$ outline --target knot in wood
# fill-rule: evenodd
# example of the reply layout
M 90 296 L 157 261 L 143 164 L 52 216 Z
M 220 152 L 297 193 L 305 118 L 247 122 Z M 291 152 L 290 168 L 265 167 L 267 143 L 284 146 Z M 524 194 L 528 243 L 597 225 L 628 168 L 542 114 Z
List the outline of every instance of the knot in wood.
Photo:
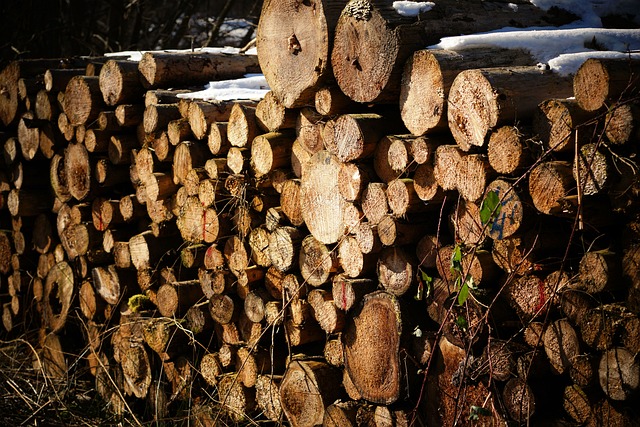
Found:
M 291 54 L 296 55 L 302 50 L 299 42 L 295 34 L 292 34 L 288 39 L 288 49 Z
M 344 13 L 358 20 L 368 21 L 371 17 L 372 6 L 368 0 L 354 0 L 349 3 L 344 9 Z

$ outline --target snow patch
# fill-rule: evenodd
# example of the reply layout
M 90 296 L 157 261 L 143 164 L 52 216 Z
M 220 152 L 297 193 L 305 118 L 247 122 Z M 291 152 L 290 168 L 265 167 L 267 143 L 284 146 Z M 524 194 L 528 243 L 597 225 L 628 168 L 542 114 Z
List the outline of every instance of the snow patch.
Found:
M 425 2 L 403 1 L 393 1 L 393 7 L 397 13 L 403 16 L 408 16 L 412 17 L 428 11 L 432 9 L 436 4 L 432 2 Z
M 126 51 L 105 53 L 105 56 L 110 57 L 127 57 L 127 60 L 138 62 L 140 61 L 144 53 L 149 52 L 174 53 L 208 53 L 229 54 L 231 55 L 240 54 L 240 48 L 226 46 L 224 47 L 208 47 L 193 49 L 173 49 L 150 51 Z M 248 55 L 257 55 L 257 49 L 249 49 L 244 53 Z
M 259 100 L 263 98 L 270 89 L 264 75 L 260 74 L 246 74 L 243 78 L 230 80 L 224 80 L 211 82 L 207 84 L 204 90 L 194 92 L 178 94 L 177 96 L 181 98 L 214 101 L 251 100 Z

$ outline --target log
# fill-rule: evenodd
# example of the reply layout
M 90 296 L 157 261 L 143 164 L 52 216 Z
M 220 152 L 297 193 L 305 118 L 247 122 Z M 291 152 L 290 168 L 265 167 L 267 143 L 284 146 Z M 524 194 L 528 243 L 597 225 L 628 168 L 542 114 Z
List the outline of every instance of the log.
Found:
M 552 372 L 556 374 L 563 374 L 570 366 L 571 360 L 576 356 L 580 354 L 580 346 L 577 333 L 566 318 L 554 322 L 544 331 L 543 340 L 544 348 L 551 365 Z
M 521 130 L 514 126 L 507 125 L 498 128 L 491 133 L 487 147 L 488 158 L 490 166 L 498 173 L 504 175 L 509 175 L 516 174 L 523 171 L 525 167 L 529 166 L 532 160 L 530 150 L 526 142 L 526 137 Z
M 345 313 L 339 309 L 334 303 L 333 297 L 331 292 L 321 289 L 313 289 L 308 295 L 307 299 L 312 308 L 314 317 L 322 329 L 329 334 L 333 334 L 342 331 L 345 323 Z
M 611 399 L 615 401 L 627 400 L 640 386 L 640 365 L 631 352 L 623 347 L 617 347 L 609 350 L 603 354 L 599 364 L 598 370 L 599 384 L 606 395 Z
M 196 139 L 201 140 L 207 135 L 211 123 L 220 122 L 228 122 L 233 107 L 237 103 L 226 101 L 213 102 L 195 101 L 191 101 L 188 105 L 188 111 L 187 116 L 190 128 Z
M 256 116 L 256 107 L 244 105 L 240 103 L 234 103 L 231 109 L 228 119 L 227 137 L 232 146 L 243 147 L 251 143 L 259 133 L 259 131 Z
M 332 49 L 334 30 L 342 9 L 347 2 L 344 0 L 337 2 L 324 1 L 312 4 L 301 4 L 290 1 L 285 2 L 269 1 L 263 4 L 256 40 L 259 61 L 266 79 L 276 98 L 287 108 L 293 108 L 310 104 L 314 99 L 315 92 L 332 76 L 329 56 Z
M 525 423 L 534 415 L 536 407 L 535 395 L 527 383 L 523 380 L 519 378 L 513 378 L 508 381 L 503 390 L 502 397 L 510 418 L 519 423 Z
M 370 182 L 362 193 L 361 204 L 362 210 L 369 223 L 376 226 L 380 221 L 388 212 L 388 205 L 386 193 L 386 184 L 375 182 Z
M 255 114 L 257 123 L 260 128 L 267 132 L 277 132 L 283 129 L 291 129 L 295 128 L 299 110 L 287 108 L 280 102 L 273 91 L 269 91 L 257 104 Z
M 366 254 L 362 251 L 361 246 L 356 238 L 349 236 L 345 236 L 340 242 L 338 248 L 338 259 L 345 275 L 353 278 L 360 277 L 374 270 L 375 266 L 375 257 L 373 253 Z
M 578 70 L 573 79 L 573 87 L 574 95 L 580 107 L 587 111 L 597 111 L 607 103 L 616 103 L 621 95 L 628 97 L 634 96 L 635 91 L 630 90 L 634 86 L 640 65 L 640 60 L 623 58 L 615 59 L 604 59 L 590 58 L 585 61 Z
M 285 272 L 291 269 L 297 261 L 301 242 L 303 238 L 302 231 L 296 228 L 285 226 L 274 228 L 269 237 L 269 245 L 267 249 L 273 266 L 281 272 Z
M 145 109 L 143 105 L 137 104 L 124 104 L 118 105 L 115 109 L 115 113 L 118 124 L 122 127 L 131 127 L 136 126 L 144 122 L 144 115 Z
M 332 272 L 336 271 L 338 262 L 335 252 L 314 238 L 313 235 L 308 235 L 302 240 L 298 259 L 299 263 L 300 272 L 304 280 L 313 287 L 318 287 L 327 282 Z
M 594 119 L 595 114 L 582 110 L 575 99 L 549 99 L 540 103 L 533 116 L 533 130 L 543 142 L 545 148 L 549 149 L 555 152 L 571 152 L 574 148 L 575 143 L 582 145 L 590 140 L 594 136 L 596 129 L 593 123 L 589 124 L 588 122 Z
M 280 421 L 283 415 L 283 411 L 280 396 L 280 387 L 281 379 L 273 375 L 260 374 L 257 378 L 255 386 L 256 392 L 256 399 L 258 407 L 262 410 L 263 415 L 268 419 L 272 421 Z
M 571 167 L 567 162 L 561 161 L 549 161 L 538 164 L 531 172 L 529 179 L 529 192 L 534 205 L 537 210 L 545 214 L 551 214 L 552 210 L 557 209 L 561 207 L 561 199 L 570 194 L 575 185 L 571 172 Z
M 598 148 L 598 144 L 586 144 L 580 148 L 576 159 L 573 166 L 573 176 L 583 195 L 588 196 L 598 194 L 607 188 L 610 181 L 609 167 L 607 158 Z
M 156 299 L 156 304 L 161 315 L 165 317 L 172 318 L 176 317 L 180 318 L 203 297 L 202 291 L 197 281 L 186 281 L 180 282 L 166 283 L 160 286 L 157 292 Z
M 203 167 L 210 156 L 207 150 L 207 146 L 200 142 L 196 141 L 182 141 L 175 149 L 173 157 L 173 180 L 175 184 L 184 184 L 184 181 L 189 171 L 194 168 L 199 168 Z
M 325 118 L 311 107 L 305 107 L 301 109 L 296 122 L 296 138 L 303 148 L 312 155 L 325 148 L 324 147 L 323 137 Z
M 393 295 L 380 291 L 366 295 L 353 314 L 349 317 L 342 335 L 345 358 L 345 368 L 355 387 L 362 397 L 372 402 L 382 404 L 390 404 L 394 402 L 400 397 L 401 389 L 401 375 L 399 351 L 400 341 L 400 336 L 403 326 L 401 319 L 401 310 L 398 302 Z
M 190 85 L 204 84 L 211 81 L 237 78 L 249 73 L 260 73 L 260 67 L 256 55 L 230 55 L 222 53 L 212 53 L 198 52 L 180 53 L 146 52 L 138 65 L 142 83 L 145 88 L 170 87 L 186 86 L 186 82 Z
M 345 203 L 338 190 L 338 179 L 340 167 L 340 163 L 336 157 L 324 150 L 315 154 L 310 160 L 301 179 L 300 196 L 300 201 L 302 216 L 307 227 L 313 236 L 319 241 L 325 244 L 336 243 L 344 233 L 343 214 Z
M 330 83 L 327 85 L 320 88 L 315 92 L 314 107 L 319 114 L 330 117 L 335 116 L 345 111 L 351 111 L 358 110 L 361 105 L 355 102 L 345 95 L 335 83 Z
M 499 207 L 497 206 L 495 212 L 491 212 L 491 216 L 487 222 L 488 226 L 487 232 L 490 237 L 495 240 L 499 240 L 513 235 L 525 229 L 526 221 L 531 214 L 526 208 L 527 204 L 520 196 L 520 192 L 508 182 L 498 178 L 487 185 L 485 195 L 483 200 L 486 200 L 490 192 L 495 193 L 499 201 Z
M 419 50 L 413 53 L 404 66 L 400 91 L 400 108 L 403 121 L 408 130 L 415 135 L 443 131 L 447 129 L 447 106 L 446 101 L 452 84 L 456 76 L 462 71 L 470 69 L 506 66 L 518 66 L 533 65 L 535 62 L 529 53 L 521 50 L 479 47 L 453 51 L 439 49 Z
M 517 119 L 531 117 L 540 102 L 547 99 L 571 96 L 571 87 L 569 79 L 547 71 L 542 71 L 535 66 L 529 67 L 490 68 L 462 71 L 452 83 L 448 99 L 448 119 L 449 127 L 457 143 L 462 150 L 468 151 L 475 146 L 483 147 L 490 130 L 505 125 L 513 125 Z M 509 94 L 518 92 L 517 98 L 511 98 Z
M 171 121 L 179 119 L 181 116 L 178 108 L 178 104 L 153 104 L 145 107 L 142 120 L 145 133 L 151 133 L 165 129 Z
M 99 85 L 99 77 L 76 76 L 72 78 L 66 86 L 63 107 L 65 113 L 71 125 L 76 126 L 92 122 L 97 119 L 98 115 L 105 107 Z
M 259 178 L 268 174 L 273 170 L 290 165 L 291 161 L 291 153 L 294 137 L 291 132 L 273 132 L 257 136 L 252 140 L 251 147 L 251 158 L 250 156 L 251 167 L 256 177 Z
M 360 114 L 344 114 L 338 117 L 334 122 L 332 130 L 333 136 L 330 140 L 334 142 L 331 145 L 325 142 L 328 151 L 335 155 L 341 162 L 348 162 L 373 157 L 376 149 L 376 144 L 386 135 L 400 133 L 402 130 L 402 125 L 397 117 L 389 115 L 384 116 L 379 114 L 371 113 L 364 113 Z
M 246 387 L 238 381 L 234 374 L 229 376 L 225 376 L 218 382 L 218 394 L 223 406 L 224 411 L 234 422 L 239 423 L 246 420 L 254 410 L 256 405 L 255 398 L 255 390 Z
M 594 294 L 608 290 L 614 290 L 618 287 L 620 278 L 621 268 L 619 256 L 614 253 L 606 251 L 594 251 L 586 252 L 580 260 L 579 269 L 579 277 L 580 285 L 590 294 Z
M 18 139 L 23 157 L 26 160 L 33 160 L 39 152 L 39 126 L 43 126 L 35 118 L 33 112 L 28 111 L 21 115 L 18 125 L 17 134 L 18 132 Z
M 331 56 L 331 62 L 337 83 L 345 94 L 357 102 L 369 102 L 388 103 L 397 101 L 400 89 L 402 69 L 410 55 L 417 50 L 438 42 L 442 37 L 487 31 L 508 26 L 526 27 L 530 26 L 549 25 L 549 20 L 559 25 L 575 19 L 574 15 L 562 16 L 552 11 L 546 12 L 530 4 L 519 2 L 516 12 L 505 4 L 495 3 L 489 8 L 474 2 L 459 3 L 454 1 L 441 2 L 417 15 L 409 17 L 403 16 L 387 1 L 355 1 L 347 4 L 336 26 L 334 44 Z
M 631 104 L 624 104 L 620 105 L 616 104 L 607 114 L 605 120 L 605 134 L 611 143 L 617 145 L 622 145 L 639 136 L 640 110 L 637 105 Z
M 75 275 L 70 265 L 67 262 L 61 261 L 51 268 L 47 276 L 45 283 L 42 301 L 43 313 L 43 326 L 53 333 L 61 331 L 65 326 L 74 293 L 75 281 Z
M 139 101 L 143 94 L 143 88 L 140 82 L 137 63 L 132 61 L 123 61 L 109 60 L 102 66 L 99 76 L 99 84 L 105 104 L 109 106 L 113 106 L 121 104 L 133 103 Z

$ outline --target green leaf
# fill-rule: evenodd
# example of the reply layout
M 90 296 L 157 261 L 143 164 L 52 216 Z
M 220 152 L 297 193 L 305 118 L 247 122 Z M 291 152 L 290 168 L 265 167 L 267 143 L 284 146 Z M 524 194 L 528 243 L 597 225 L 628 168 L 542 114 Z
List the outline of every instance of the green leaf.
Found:
M 418 283 L 418 287 L 416 295 L 414 297 L 415 300 L 419 301 L 423 299 L 424 290 L 424 286 L 422 281 L 419 281 Z
M 459 315 L 456 320 L 456 324 L 460 329 L 465 330 L 466 330 L 468 325 L 466 320 L 463 315 Z
M 431 295 L 432 289 L 433 278 L 421 269 L 419 269 L 420 275 L 418 282 L 418 288 L 417 293 L 413 298 L 417 300 L 421 300 L 426 297 L 427 298 Z M 425 293 L 426 290 L 426 295 Z
M 462 251 L 460 246 L 456 245 L 452 254 L 451 261 L 451 271 L 452 273 L 456 273 L 456 272 L 460 274 L 462 273 L 462 266 L 461 262 L 462 258 Z
M 491 411 L 485 408 L 474 405 L 473 404 L 470 408 L 470 412 L 469 419 L 475 421 L 479 420 L 479 416 L 489 416 L 491 415 Z
M 500 199 L 497 191 L 489 191 L 481 204 L 480 211 L 480 217 L 482 224 L 486 224 L 490 222 L 491 219 L 499 214 L 501 208 Z
M 462 286 L 458 294 L 458 303 L 460 306 L 464 305 L 464 304 L 468 298 L 469 294 L 469 287 L 467 281 L 465 281 L 462 285 Z

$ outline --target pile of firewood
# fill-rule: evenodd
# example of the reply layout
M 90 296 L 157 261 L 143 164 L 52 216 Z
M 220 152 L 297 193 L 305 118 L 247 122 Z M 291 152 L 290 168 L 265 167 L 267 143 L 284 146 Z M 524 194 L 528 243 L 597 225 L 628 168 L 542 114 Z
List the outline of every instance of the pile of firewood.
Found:
M 423 48 L 445 36 L 511 26 L 558 25 L 576 18 L 559 10 L 543 11 L 530 4 L 442 1 L 419 19 L 401 16 L 386 1 L 266 1 L 262 12 L 255 54 L 145 52 L 140 62 L 114 57 L 14 61 L 0 72 L 0 141 L 4 150 L 0 172 L 0 293 L 3 325 L 9 336 L 39 330 L 34 366 L 53 378 L 63 378 L 72 363 L 67 346 L 81 350 L 82 364 L 95 379 L 97 393 L 119 414 L 146 402 L 150 419 L 163 420 L 188 403 L 188 415 L 203 425 L 261 419 L 301 426 L 503 424 L 507 422 L 541 424 L 632 425 L 640 386 L 640 212 L 637 155 L 640 138 L 639 60 L 590 59 L 570 78 L 539 67 L 527 52 L 484 47 L 455 52 Z M 272 90 L 262 100 L 202 101 L 184 95 L 208 81 L 236 78 L 262 70 Z

